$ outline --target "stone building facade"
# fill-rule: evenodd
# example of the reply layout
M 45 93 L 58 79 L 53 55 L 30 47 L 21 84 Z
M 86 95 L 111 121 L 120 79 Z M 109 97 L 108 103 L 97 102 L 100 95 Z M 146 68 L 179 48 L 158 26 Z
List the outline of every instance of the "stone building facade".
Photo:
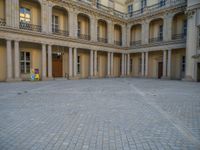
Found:
M 180 79 L 196 81 L 200 81 L 200 2 L 197 0 L 192 1 L 180 0 L 152 0 L 150 1 L 142 0 L 45 0 L 0 0 L 0 81 L 11 81 L 26 80 L 30 78 L 30 69 L 38 68 L 42 80 L 46 80 L 61 77 L 70 79 L 91 78 L 118 77 L 136 77 L 155 78 Z

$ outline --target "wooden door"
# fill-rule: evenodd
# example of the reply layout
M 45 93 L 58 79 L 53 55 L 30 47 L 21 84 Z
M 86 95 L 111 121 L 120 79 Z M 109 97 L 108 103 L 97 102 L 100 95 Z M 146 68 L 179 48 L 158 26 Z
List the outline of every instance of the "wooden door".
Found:
M 160 79 L 163 75 L 163 62 L 159 62 L 158 65 L 158 78 Z
M 63 72 L 62 69 L 62 55 L 53 54 L 52 63 L 52 71 L 53 77 L 62 77 L 63 76 L 62 73 Z

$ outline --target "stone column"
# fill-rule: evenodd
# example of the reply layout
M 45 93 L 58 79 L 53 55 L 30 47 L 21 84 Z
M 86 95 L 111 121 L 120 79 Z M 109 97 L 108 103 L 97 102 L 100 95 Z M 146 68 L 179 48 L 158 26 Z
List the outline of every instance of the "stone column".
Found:
M 127 30 L 126 25 L 122 25 L 122 46 L 126 47 L 127 46 L 126 41 L 127 43 L 127 37 L 125 36 L 127 36 L 126 32 Z
M 52 76 L 52 46 L 50 45 L 48 45 L 48 78 L 50 78 L 51 80 Z
M 124 74 L 126 77 L 127 73 L 127 56 L 128 55 L 124 54 Z
M 69 51 L 69 60 L 68 58 L 69 62 L 69 78 L 73 77 L 72 76 L 72 63 L 73 65 L 72 60 L 72 48 L 70 46 Z
M 107 77 L 110 77 L 110 52 L 107 52 Z
M 142 24 L 142 44 L 148 44 L 149 42 L 149 22 L 148 21 L 144 21 Z
M 6 17 L 5 15 L 6 19 L 6 25 L 12 27 L 19 28 L 19 0 L 5 0 L 5 4 L 6 6 L 5 11 Z
M 47 17 L 48 15 L 48 22 L 47 20 L 48 24 L 47 27 L 48 25 L 48 32 L 51 33 L 52 33 L 52 5 L 50 4 L 46 7 L 48 8 L 48 12 Z
M 96 78 L 97 74 L 97 62 L 98 64 L 97 59 L 97 51 L 95 49 L 94 54 L 94 75 Z
M 108 33 L 107 31 L 108 35 L 108 43 L 110 44 L 114 44 L 114 34 L 113 36 L 114 32 L 114 26 L 112 21 L 108 21 Z
M 127 76 L 131 75 L 130 74 L 130 54 L 127 54 Z
M 6 50 L 7 64 L 6 63 L 7 67 L 7 77 L 6 81 L 10 81 L 13 80 L 13 74 L 12 69 L 13 71 L 12 64 L 12 49 L 11 40 L 9 39 L 5 42 L 7 43 L 6 46 L 7 50 Z
M 49 22 L 51 18 L 52 20 L 52 16 L 50 19 L 50 17 L 52 14 L 51 15 L 52 9 L 48 8 L 51 7 L 47 4 L 49 3 L 43 2 L 42 1 L 41 8 L 41 17 L 42 19 L 41 20 L 42 32 L 48 33 L 49 31 L 49 23 L 51 24 L 53 24 Z
M 113 66 L 114 68 L 113 63 L 113 57 L 114 55 L 112 51 L 111 54 L 111 76 L 115 75 L 114 74 L 114 73 Z
M 144 53 L 146 54 L 145 57 L 145 76 L 148 77 L 148 52 Z
M 46 44 L 43 43 L 42 46 L 42 80 L 45 80 L 46 78 Z
M 97 41 L 97 19 L 93 16 L 92 18 L 91 16 L 90 23 L 90 31 L 89 35 L 91 36 L 91 40 L 93 41 Z
M 131 26 L 128 26 L 126 31 L 127 35 L 126 39 L 127 37 L 127 46 L 129 47 L 130 46 L 130 42 L 131 30 Z
M 166 65 L 167 51 L 165 49 L 163 52 L 163 78 L 166 78 Z
M 19 41 L 15 41 L 14 44 L 14 61 L 15 69 L 14 67 L 15 75 L 15 80 L 20 80 L 20 61 L 19 63 L 20 58 L 19 43 Z
M 121 75 L 123 78 L 124 74 L 124 53 L 122 53 L 122 57 L 121 66 Z
M 90 78 L 94 77 L 93 76 L 93 68 L 94 70 L 93 66 L 94 68 L 93 63 L 94 59 L 93 58 L 93 50 L 90 50 Z
M 74 73 L 74 77 L 78 76 L 77 75 L 77 48 L 74 48 L 74 61 L 73 65 L 74 63 L 74 69 L 73 67 Z
M 70 10 L 68 14 L 69 18 L 68 17 L 69 23 L 69 36 L 72 37 L 77 37 L 78 24 L 77 21 L 78 23 L 77 17 L 77 13 L 73 11 L 75 10 Z
M 171 50 L 168 50 L 168 56 L 167 69 L 167 76 L 170 80 L 171 76 Z
M 165 14 L 164 19 L 163 34 L 163 40 L 166 41 L 170 41 L 172 38 L 172 27 L 173 15 L 170 13 L 166 15 Z
M 141 71 L 142 74 L 140 75 L 144 76 L 144 67 L 145 63 L 144 65 L 145 61 L 144 58 L 145 60 L 145 55 L 144 57 L 145 53 L 143 51 L 142 53 L 142 64 L 141 68 L 142 66 Z

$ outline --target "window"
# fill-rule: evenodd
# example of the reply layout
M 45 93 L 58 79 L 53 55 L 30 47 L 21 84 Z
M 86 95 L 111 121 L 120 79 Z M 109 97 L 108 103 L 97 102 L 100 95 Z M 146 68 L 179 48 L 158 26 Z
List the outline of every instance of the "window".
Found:
M 185 72 L 185 56 L 182 56 L 182 67 L 181 68 L 182 72 Z
M 128 12 L 129 14 L 133 12 L 133 5 L 131 4 L 132 5 L 128 5 Z
M 80 74 L 80 68 L 81 70 L 80 65 L 81 65 L 80 62 L 80 56 L 77 56 L 77 74 Z
M 143 72 L 142 71 L 142 58 L 140 56 L 139 63 L 139 73 Z
M 184 20 L 183 25 L 183 36 L 185 37 L 187 34 L 187 20 Z
M 165 6 L 165 1 L 167 0 L 160 0 L 160 7 Z
M 141 3 L 141 13 L 143 13 L 144 9 L 147 5 L 147 1 L 146 0 L 142 0 Z
M 161 41 L 163 38 L 163 25 L 160 25 L 159 28 L 159 35 L 158 36 Z
M 81 33 L 81 23 L 82 22 L 78 21 L 78 35 L 82 34 Z
M 54 32 L 58 32 L 59 26 L 59 20 L 58 16 L 53 15 L 52 18 L 52 31 Z
M 198 28 L 198 48 L 200 48 L 200 25 Z
M 30 73 L 30 52 L 20 52 L 20 61 L 21 73 Z
M 130 59 L 130 71 L 132 74 L 133 70 L 133 59 Z
M 31 21 L 31 13 L 30 9 L 22 7 L 20 9 L 20 22 L 30 23 Z

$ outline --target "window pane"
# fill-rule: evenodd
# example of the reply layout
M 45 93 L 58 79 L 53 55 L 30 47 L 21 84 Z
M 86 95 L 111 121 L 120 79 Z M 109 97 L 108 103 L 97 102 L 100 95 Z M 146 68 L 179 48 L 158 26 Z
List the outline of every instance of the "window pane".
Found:
M 25 73 L 24 67 L 25 68 L 24 62 L 22 62 L 20 63 L 21 73 Z
M 26 73 L 30 73 L 30 62 L 26 62 Z
M 20 60 L 23 61 L 24 61 L 24 52 L 20 52 Z
M 29 61 L 30 61 L 30 53 L 28 52 L 26 52 L 26 60 Z

